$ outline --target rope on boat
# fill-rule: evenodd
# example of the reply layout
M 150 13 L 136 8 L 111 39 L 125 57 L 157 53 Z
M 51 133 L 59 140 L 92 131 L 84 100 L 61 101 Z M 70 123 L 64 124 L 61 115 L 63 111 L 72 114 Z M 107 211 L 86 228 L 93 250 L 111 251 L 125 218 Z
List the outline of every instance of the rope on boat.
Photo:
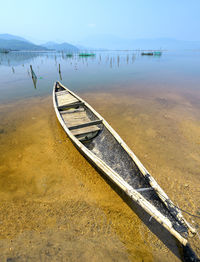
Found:
M 177 207 L 180 211 L 187 213 L 189 215 L 200 219 L 200 216 L 196 215 L 193 214 L 187 211 L 180 208 L 175 205 L 173 206 Z
M 186 213 L 191 216 L 193 217 L 200 218 L 200 216 L 193 214 L 183 209 L 182 209 L 178 206 L 173 203 L 170 203 L 179 210 Z M 134 189 L 138 192 L 143 192 L 153 190 L 153 188 L 151 187 L 147 187 L 149 188 L 142 188 Z M 168 200 L 164 195 L 157 191 L 156 193 L 159 195 L 160 195 L 164 198 L 166 199 L 164 200 Z
M 200 216 L 193 214 L 179 207 L 173 203 L 172 203 L 174 207 L 175 207 L 179 210 L 186 213 L 191 216 L 194 217 L 199 218 L 200 220 Z M 159 192 L 157 192 L 158 195 L 162 195 L 163 198 L 165 198 L 165 200 L 168 200 L 166 197 Z
M 181 208 L 173 203 L 172 203 L 174 207 L 175 207 L 179 210 L 186 213 L 191 216 L 196 218 L 200 218 L 200 216 L 193 214 Z M 159 194 L 162 195 L 163 199 L 164 197 L 166 201 L 167 199 L 164 195 L 159 192 L 157 192 L 158 194 L 159 196 Z M 200 241 L 200 235 L 196 229 L 196 234 L 198 237 Z M 149 223 L 151 221 L 152 217 L 152 215 L 149 220 Z
M 150 216 L 149 221 L 150 223 L 153 217 L 151 216 Z

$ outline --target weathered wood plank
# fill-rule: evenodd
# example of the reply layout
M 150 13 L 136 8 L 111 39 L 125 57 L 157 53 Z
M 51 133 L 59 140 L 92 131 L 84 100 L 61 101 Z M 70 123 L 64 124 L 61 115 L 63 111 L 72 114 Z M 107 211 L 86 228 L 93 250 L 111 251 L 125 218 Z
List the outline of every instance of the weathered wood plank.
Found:
M 86 123 L 91 121 L 87 115 L 85 111 L 81 112 L 79 112 L 72 114 L 68 114 L 62 115 L 63 119 L 67 125 L 67 126 L 71 126 L 81 124 Z
M 77 102 L 75 103 L 71 103 L 63 105 L 57 107 L 59 111 L 60 110 L 61 110 L 69 108 L 76 108 L 76 107 L 84 105 L 84 103 L 82 102 Z
M 61 98 L 59 99 L 60 98 L 57 99 L 58 105 L 59 106 L 70 103 L 74 103 L 78 101 L 77 99 L 71 98 Z
M 86 111 L 81 111 L 74 113 L 61 115 L 64 121 L 69 129 L 71 128 L 71 131 L 75 136 L 80 135 L 88 134 L 92 132 L 96 132 L 100 130 L 100 128 L 94 125 L 96 124 L 96 125 L 102 122 L 98 120 L 98 122 L 90 120 L 86 113 Z
M 70 94 L 62 94 L 64 95 L 59 95 L 55 98 L 57 98 L 57 102 L 58 106 L 60 106 L 70 103 L 74 103 L 79 101 L 79 100 Z
M 77 119 L 81 118 L 86 117 L 89 119 L 86 113 L 86 111 L 80 111 L 78 112 L 77 112 L 73 114 L 69 114 L 65 116 L 66 118 L 71 119 Z
M 100 130 L 100 128 L 96 126 L 88 126 L 90 127 L 78 128 L 80 129 L 71 130 L 71 131 L 74 136 L 85 135 L 90 133 L 95 132 Z
M 98 131 L 94 132 L 89 133 L 76 136 L 77 139 L 82 142 L 87 140 L 87 141 L 94 138 L 97 134 Z
M 66 117 L 66 115 L 63 115 L 63 119 L 69 128 L 69 126 L 71 126 L 81 124 L 83 124 L 91 121 L 89 118 L 85 117 L 75 119 Z
M 79 108 L 77 109 L 69 109 L 65 111 L 61 111 L 61 113 L 60 111 L 61 115 L 66 114 L 76 114 L 76 113 L 85 111 L 85 109 L 83 108 Z
M 61 91 L 56 92 L 56 96 L 60 96 L 61 94 L 61 96 L 65 94 L 69 94 L 69 92 L 65 90 Z
M 69 126 L 69 128 L 68 126 L 69 130 L 72 130 L 85 127 L 95 125 L 101 124 L 102 122 L 102 120 L 94 120 L 96 121 L 92 121 L 85 123 L 73 126 Z

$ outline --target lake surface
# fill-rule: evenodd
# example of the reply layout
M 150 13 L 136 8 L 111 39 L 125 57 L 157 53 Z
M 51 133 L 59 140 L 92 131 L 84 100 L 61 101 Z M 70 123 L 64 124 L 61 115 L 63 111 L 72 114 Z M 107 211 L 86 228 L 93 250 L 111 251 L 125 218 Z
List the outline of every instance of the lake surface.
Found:
M 0 194 L 1 203 L 0 220 L 0 257 L 2 261 L 37 261 L 175 261 L 179 261 L 180 253 L 176 241 L 159 228 L 135 207 L 131 208 L 117 189 L 112 187 L 80 154 L 74 147 L 58 123 L 53 108 L 51 94 L 54 81 L 58 80 L 85 99 L 107 120 L 134 152 L 174 202 L 182 208 L 197 216 L 200 215 L 200 173 L 200 52 L 194 51 L 176 52 L 178 51 L 163 52 L 162 56 L 141 56 L 140 52 L 128 51 L 111 51 L 109 52 L 97 52 L 95 57 L 80 58 L 79 56 L 67 57 L 65 53 L 54 53 L 16 52 L 0 55 Z M 200 219 L 184 214 L 190 223 L 198 229 L 200 225 Z M 196 237 L 190 241 L 195 251 L 200 255 L 200 240 Z M 30 64 L 37 76 L 37 82 L 34 86 L 30 72 Z
M 75 54 L 72 58 L 66 56 L 66 53 L 38 53 L 34 52 L 30 53 L 15 52 L 7 54 L 0 54 L 0 80 L 1 102 L 10 101 L 27 97 L 49 95 L 52 90 L 52 84 L 57 80 L 62 80 L 62 83 L 68 86 L 72 89 L 79 92 L 86 91 L 95 91 L 99 90 L 104 91 L 115 88 L 123 89 L 128 88 L 132 89 L 138 85 L 142 85 L 146 89 L 152 88 L 152 86 L 159 86 L 159 88 L 171 88 L 182 88 L 199 89 L 200 53 L 196 51 L 176 52 L 163 52 L 162 56 L 141 56 L 141 52 L 121 51 L 100 52 L 93 57 L 80 57 Z M 38 78 L 35 90 L 31 80 L 30 71 L 30 63 L 33 67 L 33 69 Z M 61 70 L 61 75 L 59 75 L 59 63 Z

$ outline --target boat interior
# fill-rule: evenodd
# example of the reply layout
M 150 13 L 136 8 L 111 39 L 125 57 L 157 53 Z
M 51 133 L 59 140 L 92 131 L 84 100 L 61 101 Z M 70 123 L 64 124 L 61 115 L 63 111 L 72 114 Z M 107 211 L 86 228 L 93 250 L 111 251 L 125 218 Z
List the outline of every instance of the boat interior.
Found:
M 103 161 L 113 170 L 118 174 L 130 185 L 136 190 L 165 216 L 171 221 L 173 226 L 178 232 L 184 236 L 186 236 L 188 231 L 187 227 L 177 218 L 178 214 L 177 210 L 172 208 L 169 210 L 153 188 L 151 186 L 148 180 L 141 172 L 131 157 L 116 139 L 114 135 L 109 131 L 103 123 L 103 120 L 98 118 L 86 105 L 81 99 L 81 101 L 62 86 L 57 83 L 55 87 L 55 98 L 60 115 L 67 127 L 77 139 L 95 155 Z

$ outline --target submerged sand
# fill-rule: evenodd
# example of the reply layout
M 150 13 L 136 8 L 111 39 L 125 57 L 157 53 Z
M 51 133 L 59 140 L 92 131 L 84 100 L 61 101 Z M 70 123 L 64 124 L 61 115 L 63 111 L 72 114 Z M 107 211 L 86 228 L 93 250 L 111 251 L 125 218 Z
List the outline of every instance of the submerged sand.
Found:
M 0 213 L 0 261 L 133 261 L 162 261 L 179 261 L 180 254 L 175 240 L 167 235 L 162 238 L 151 229 L 151 222 L 143 223 L 143 218 L 132 210 L 124 200 L 84 158 L 75 148 L 67 137 L 57 121 L 52 104 L 52 98 L 34 98 L 0 106 L 0 198 L 1 202 Z M 81 94 L 113 127 L 135 153 L 161 186 L 175 203 L 182 208 L 196 215 L 200 215 L 200 200 L 199 195 L 200 181 L 199 177 L 200 155 L 200 118 L 199 93 L 175 90 L 171 91 L 159 90 L 154 89 L 148 92 L 141 90 L 125 90 L 127 91 L 85 93 Z M 200 219 L 184 214 L 189 222 L 198 229 L 200 225 Z M 190 241 L 195 251 L 200 255 L 199 242 L 197 237 Z

